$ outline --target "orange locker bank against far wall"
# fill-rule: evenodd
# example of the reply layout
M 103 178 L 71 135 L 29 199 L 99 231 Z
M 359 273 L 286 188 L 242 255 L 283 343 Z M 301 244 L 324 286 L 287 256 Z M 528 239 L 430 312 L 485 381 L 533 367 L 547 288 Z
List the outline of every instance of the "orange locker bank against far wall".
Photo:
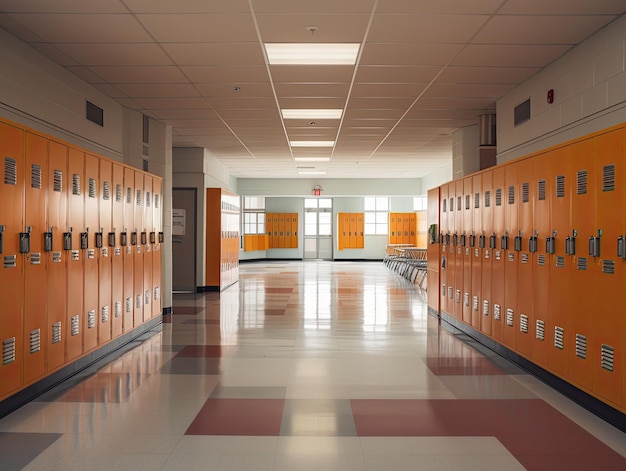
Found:
M 0 295 L 4 305 L 0 333 L 2 360 L 0 364 L 0 401 L 5 405 L 19 392 L 56 374 L 55 381 L 75 371 L 80 360 L 102 356 L 148 328 L 147 321 L 161 314 L 160 293 L 161 276 L 160 245 L 163 239 L 161 224 L 162 183 L 160 178 L 86 151 L 68 143 L 5 120 L 0 120 Z

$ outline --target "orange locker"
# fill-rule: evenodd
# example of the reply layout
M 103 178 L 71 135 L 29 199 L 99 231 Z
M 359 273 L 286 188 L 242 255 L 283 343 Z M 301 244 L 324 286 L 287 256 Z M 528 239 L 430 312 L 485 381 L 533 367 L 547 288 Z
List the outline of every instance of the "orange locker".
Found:
M 455 206 L 455 229 L 453 237 L 453 246 L 455 254 L 454 263 L 455 263 L 454 274 L 454 315 L 458 320 L 463 320 L 463 299 L 464 277 L 464 247 L 461 246 L 461 236 L 463 232 L 463 209 L 464 183 L 462 179 L 455 182 L 455 195 L 456 199 Z
M 448 266 L 447 280 L 448 284 L 447 289 L 447 313 L 455 317 L 456 272 L 457 268 L 456 256 L 458 241 L 458 230 L 456 226 L 456 183 L 451 181 L 448 185 L 448 223 L 449 237 L 445 240 L 448 244 L 448 251 L 447 268 Z
M 449 191 L 448 193 L 449 184 L 440 186 L 439 211 L 439 219 L 440 223 L 439 238 L 440 245 L 439 272 L 440 287 L 439 296 L 439 307 L 440 311 L 448 313 L 448 295 L 447 295 L 449 279 L 449 247 L 450 231 L 448 217 Z
M 140 237 L 140 241 L 143 247 L 144 254 L 143 259 L 143 320 L 146 321 L 152 317 L 152 295 L 153 285 L 152 281 L 153 267 L 153 258 L 152 245 L 150 242 L 150 234 L 154 234 L 153 217 L 153 177 L 149 175 L 144 175 L 143 225 Z
M 348 243 L 349 239 L 348 240 L 349 224 L 349 213 L 338 213 L 338 250 L 342 250 L 349 247 Z
M 418 242 L 418 234 L 417 236 L 418 228 L 418 217 L 417 213 L 409 213 L 409 243 L 416 246 L 426 247 L 426 244 L 419 245 Z
M 122 248 L 123 264 L 123 297 L 124 301 L 123 306 L 123 328 L 124 332 L 128 332 L 134 328 L 134 307 L 135 303 L 134 294 L 134 259 L 136 247 L 136 237 L 134 217 L 135 199 L 135 172 L 132 168 L 124 167 L 124 190 L 123 199 L 124 203 L 123 214 L 123 230 L 120 234 L 120 244 Z
M 534 362 L 545 368 L 548 366 L 549 349 L 551 345 L 546 336 L 546 326 L 549 325 L 550 307 L 550 254 L 553 250 L 554 242 L 550 221 L 550 197 L 554 192 L 554 183 L 550 176 L 550 162 L 552 158 L 552 152 L 536 156 L 531 160 L 533 177 L 531 183 L 534 192 L 533 199 L 533 236 L 537 239 L 531 239 L 533 252 L 531 253 L 532 259 L 532 309 L 533 317 L 532 324 L 528 326 L 531 345 L 531 357 Z
M 553 243 L 550 255 L 550 270 L 548 319 L 545 332 L 548 345 L 548 366 L 551 371 L 564 378 L 569 377 L 568 361 L 574 347 L 573 340 L 574 336 L 570 323 L 570 317 L 574 315 L 578 305 L 570 303 L 571 297 L 576 296 L 572 281 L 572 274 L 575 268 L 572 250 L 572 242 L 573 238 L 571 213 L 573 196 L 572 191 L 575 182 L 572 171 L 570 152 L 570 146 L 565 146 L 551 152 L 550 163 L 550 176 L 549 181 L 553 183 L 553 187 L 550 193 L 550 224 L 551 232 L 548 237 L 553 237 Z M 564 332 L 568 337 L 568 343 L 559 343 L 560 348 L 554 346 L 553 337 L 556 328 L 558 332 Z
M 594 139 L 595 173 L 597 193 L 596 201 L 597 215 L 597 239 L 589 240 L 589 247 L 596 270 L 596 278 L 593 290 L 596 303 L 591 347 L 599 354 L 599 359 L 594 362 L 593 375 L 593 390 L 601 397 L 617 405 L 622 405 L 623 369 L 623 340 L 626 324 L 624 313 L 626 306 L 626 291 L 624 287 L 624 258 L 618 258 L 618 247 L 620 236 L 624 247 L 625 224 L 624 217 L 626 208 L 625 200 L 624 128 L 598 135 Z M 626 258 L 626 246 L 622 251 L 622 256 Z
M 357 248 L 357 228 L 356 213 L 349 213 L 349 248 Z
M 48 300 L 47 309 L 46 340 L 47 371 L 54 371 L 65 364 L 66 336 L 67 332 L 65 328 L 68 323 L 67 310 L 67 300 L 65 294 L 67 290 L 67 269 L 69 252 L 64 250 L 63 235 L 67 227 L 68 183 L 72 180 L 68 178 L 67 167 L 67 146 L 53 141 L 49 141 L 48 180 L 48 196 L 47 215 L 51 241 L 50 249 L 47 253 L 47 296 Z
M 472 195 L 473 197 L 472 176 L 462 180 L 463 187 L 462 214 L 462 226 L 460 238 L 461 252 L 463 260 L 462 297 L 462 318 L 465 323 L 469 325 L 473 325 L 472 297 L 472 267 L 474 247 L 469 243 L 474 240 L 473 233 L 473 214 Z
M 397 219 L 396 217 L 397 213 L 391 213 L 390 211 L 389 216 L 389 244 L 398 244 L 397 227 Z
M 107 236 L 107 243 L 111 260 L 111 296 L 112 302 L 110 315 L 111 329 L 113 339 L 123 333 L 124 295 L 124 270 L 123 255 L 120 236 L 124 228 L 124 168 L 122 164 L 113 163 L 112 174 L 112 225 L 111 230 Z
M 266 213 L 265 216 L 265 232 L 267 236 L 268 248 L 271 248 L 271 241 L 270 243 L 273 233 L 273 221 L 272 214 L 270 213 Z
M 480 327 L 482 332 L 490 336 L 492 335 L 492 311 L 493 307 L 491 295 L 491 281 L 493 250 L 497 250 L 497 238 L 494 234 L 493 215 L 493 170 L 487 170 L 482 175 L 480 200 L 478 204 L 481 206 L 479 210 L 480 217 L 479 226 L 476 226 L 477 222 L 475 220 L 475 227 L 480 227 L 480 231 L 478 244 L 482 253 L 479 272 L 474 272 L 473 276 L 480 284 L 479 309 L 479 315 L 481 318 Z
M 102 345 L 110 340 L 112 335 L 111 319 L 113 315 L 112 290 L 112 255 L 113 247 L 109 243 L 109 235 L 112 230 L 112 188 L 113 169 L 112 162 L 105 159 L 99 159 L 99 223 L 97 231 L 95 248 L 99 256 L 99 308 L 97 312 L 98 322 L 98 344 Z
M 572 237 L 574 242 L 575 252 L 571 274 L 570 304 L 572 311 L 568 317 L 571 333 L 566 330 L 567 325 L 555 325 L 552 335 L 555 348 L 562 349 L 569 359 L 569 377 L 577 386 L 592 391 L 593 366 L 599 359 L 599 353 L 593 349 L 591 341 L 593 325 L 593 316 L 597 308 L 594 296 L 589 295 L 590 290 L 594 289 L 594 266 L 593 259 L 589 257 L 587 244 L 590 237 L 596 237 L 596 180 L 593 159 L 594 143 L 592 138 L 575 143 L 571 147 L 571 155 L 573 184 L 572 193 Z M 571 339 L 572 345 L 568 355 L 567 348 L 570 342 L 565 342 L 565 334 Z
M 26 168 L 24 225 L 20 239 L 28 245 L 21 250 L 25 252 L 24 269 L 24 284 L 23 377 L 24 384 L 29 384 L 46 373 L 45 354 L 47 343 L 42 337 L 46 333 L 47 316 L 46 312 L 47 300 L 47 258 L 44 251 L 44 234 L 49 233 L 46 215 L 48 142 L 44 137 L 26 132 L 25 137 L 25 164 Z
M 291 248 L 292 233 L 291 226 L 291 213 L 284 213 L 284 226 L 285 230 L 284 235 L 284 248 Z
M 99 243 L 98 237 L 100 224 L 98 213 L 99 209 L 99 158 L 93 155 L 85 154 L 85 182 L 87 186 L 87 191 L 85 197 L 85 234 L 80 236 L 86 238 L 86 243 L 82 243 L 84 265 L 85 269 L 84 294 L 84 311 L 86 323 L 83 330 L 83 343 L 84 353 L 92 350 L 98 346 L 98 317 L 100 310 L 98 298 L 99 288 Z
M 356 240 L 356 248 L 364 249 L 364 213 L 360 212 L 361 213 L 356 213 L 356 233 L 357 231 Z
M 0 181 L 0 199 L 3 209 L 0 215 L 0 239 L 2 243 L 0 249 L 3 264 L 0 268 L 0 297 L 3 301 L 3 313 L 0 325 L 0 339 L 3 348 L 0 366 L 0 400 L 22 386 L 22 363 L 21 356 L 23 341 L 23 315 L 22 308 L 24 289 L 24 258 L 20 252 L 20 233 L 24 230 L 23 212 L 24 162 L 23 158 L 24 148 L 24 135 L 23 131 L 0 121 L 0 136 L 1 162 L 3 175 Z
M 286 228 L 285 217 L 285 213 L 279 213 L 278 216 L 278 228 L 279 234 L 278 247 L 281 248 L 285 248 L 286 246 L 285 242 L 286 240 L 285 234 Z
M 428 191 L 428 196 L 427 227 L 428 227 L 426 244 L 427 250 L 427 279 L 428 287 L 427 292 L 429 308 L 439 313 L 440 309 L 440 296 L 441 288 L 440 284 L 441 260 L 441 252 L 442 245 L 440 235 L 444 229 L 441 226 L 441 199 L 440 188 L 433 188 Z
M 483 196 L 483 175 L 479 174 L 472 177 L 471 181 L 472 193 L 471 202 L 470 200 L 472 219 L 472 228 L 469 238 L 469 242 L 471 255 L 470 286 L 471 325 L 478 330 L 484 330 L 482 324 L 482 311 L 481 307 L 482 297 L 482 278 L 481 274 L 483 258 L 483 252 L 486 247 L 486 242 L 482 222 L 482 213 L 483 209 L 481 203 Z M 490 326 L 490 322 L 486 321 Z
M 491 250 L 491 288 L 490 310 L 492 319 L 491 336 L 501 343 L 503 337 L 503 327 L 505 323 L 506 306 L 505 301 L 505 274 L 508 242 L 509 238 L 505 222 L 506 216 L 507 202 L 505 198 L 506 193 L 505 168 L 503 166 L 494 168 L 492 172 L 493 178 L 492 210 L 493 216 L 492 232 L 490 234 L 490 244 L 495 247 Z
M 298 213 L 291 213 L 291 248 L 298 248 Z
M 68 321 L 65 328 L 67 343 L 67 361 L 74 360 L 83 353 L 83 333 L 86 328 L 86 317 L 84 311 L 84 296 L 85 268 L 82 260 L 86 255 L 85 251 L 81 249 L 81 239 L 86 243 L 86 237 L 81 237 L 85 230 L 85 153 L 70 147 L 68 151 L 68 202 L 67 227 L 64 233 L 64 254 L 68 257 L 67 280 L 67 315 Z
M 143 288 L 144 264 L 144 246 L 142 243 L 142 237 L 141 232 L 144 226 L 143 222 L 144 188 L 144 174 L 138 171 L 134 171 L 134 211 L 133 209 L 134 218 L 133 227 L 131 235 L 131 243 L 134 252 L 133 259 L 134 289 L 134 323 L 135 327 L 143 323 L 144 319 L 143 314 L 144 286 Z
M 518 215 L 519 196 L 517 189 L 517 174 L 520 163 L 513 163 L 505 167 L 505 185 L 503 197 L 505 206 L 505 238 L 507 233 L 508 249 L 502 253 L 505 259 L 504 266 L 504 287 L 505 299 L 504 308 L 501 314 L 503 320 L 502 337 L 503 344 L 509 348 L 515 350 L 516 329 L 519 321 L 519 315 L 517 302 L 518 284 L 518 260 L 522 239 L 519 234 Z

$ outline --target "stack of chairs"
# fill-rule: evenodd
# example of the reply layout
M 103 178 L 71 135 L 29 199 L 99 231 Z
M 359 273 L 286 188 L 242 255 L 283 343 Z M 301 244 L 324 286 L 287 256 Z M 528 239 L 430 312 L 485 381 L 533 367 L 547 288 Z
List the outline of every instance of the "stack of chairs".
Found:
M 422 289 L 426 289 L 425 285 L 427 272 L 427 254 L 426 249 L 418 248 L 412 245 L 396 244 L 388 244 L 383 262 L 389 269 L 404 277 L 412 283 L 417 285 Z

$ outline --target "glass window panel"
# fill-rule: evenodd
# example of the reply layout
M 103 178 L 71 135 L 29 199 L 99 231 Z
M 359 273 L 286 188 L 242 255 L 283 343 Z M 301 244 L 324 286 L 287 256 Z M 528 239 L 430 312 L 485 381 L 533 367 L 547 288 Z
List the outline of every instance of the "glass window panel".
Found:
M 388 233 L 388 231 L 387 224 L 377 224 L 376 227 L 376 234 L 383 235 Z
M 315 224 L 305 224 L 305 236 L 316 236 L 317 234 L 317 225 Z
M 320 199 L 318 200 L 319 208 L 324 208 L 324 209 L 328 208 L 332 208 L 332 199 L 328 198 L 323 198 L 325 199 Z
M 376 198 L 376 210 L 381 211 L 387 211 L 389 207 L 389 198 L 385 197 L 380 197 Z
M 330 224 L 321 224 L 320 222 L 319 229 L 319 235 L 326 236 L 330 236 L 332 233 L 332 225 Z
M 366 235 L 372 235 L 376 233 L 376 225 L 371 223 L 365 223 L 364 226 L 364 230 Z
M 372 212 L 368 212 L 364 213 L 364 222 L 367 224 L 372 224 L 376 222 L 376 213 Z
M 265 222 L 265 213 L 258 213 L 257 218 L 258 223 L 260 224 L 264 224 Z
M 364 210 L 367 211 L 374 211 L 376 208 L 376 198 L 372 197 L 364 197 Z
M 317 208 L 318 206 L 318 201 L 317 199 L 309 198 L 305 198 L 304 203 L 304 207 L 307 208 Z
M 373 214 L 377 215 L 376 216 L 376 223 L 379 224 L 387 224 L 388 218 L 389 217 L 388 213 L 384 212 L 378 212 Z

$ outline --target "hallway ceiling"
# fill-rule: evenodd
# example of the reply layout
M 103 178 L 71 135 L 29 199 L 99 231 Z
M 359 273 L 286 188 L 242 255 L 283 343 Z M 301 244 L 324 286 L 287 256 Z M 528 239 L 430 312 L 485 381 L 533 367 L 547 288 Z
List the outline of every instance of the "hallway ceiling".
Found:
M 495 101 L 626 11 L 625 0 L 316 0 L 306 2 L 298 0 L 0 0 L 0 25 L 121 104 L 172 125 L 174 147 L 205 147 L 229 169 L 232 176 L 242 178 L 419 178 L 449 164 L 452 153 L 452 131 L 478 123 L 480 114 L 495 112 Z M 360 45 L 356 65 L 268 65 L 264 43 L 352 43 Z M 342 109 L 341 119 L 284 119 L 279 109 Z M 290 140 L 335 141 L 333 147 L 293 147 Z M 303 157 L 331 158 L 328 162 L 301 162 L 293 159 Z M 323 171 L 325 175 L 299 175 L 299 170 Z

